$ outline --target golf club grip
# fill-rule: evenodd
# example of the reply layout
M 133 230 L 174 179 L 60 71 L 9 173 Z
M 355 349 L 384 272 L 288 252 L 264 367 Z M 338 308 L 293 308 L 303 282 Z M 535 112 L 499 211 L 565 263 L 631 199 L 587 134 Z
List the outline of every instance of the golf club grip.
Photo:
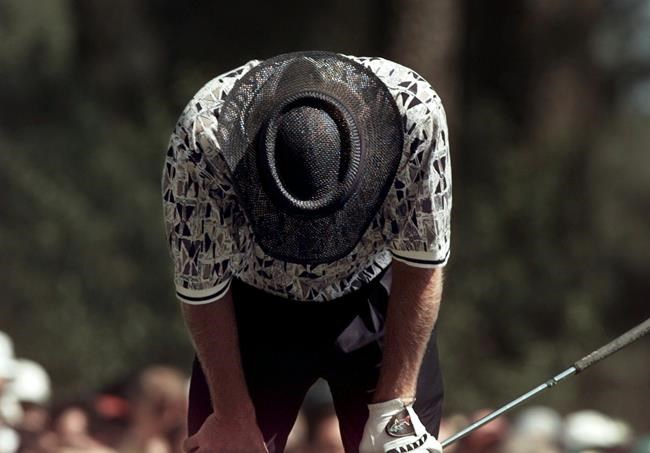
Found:
M 576 368 L 576 373 L 580 372 L 603 359 L 613 353 L 644 336 L 650 331 L 650 317 L 643 322 L 602 347 L 579 360 L 572 365 Z

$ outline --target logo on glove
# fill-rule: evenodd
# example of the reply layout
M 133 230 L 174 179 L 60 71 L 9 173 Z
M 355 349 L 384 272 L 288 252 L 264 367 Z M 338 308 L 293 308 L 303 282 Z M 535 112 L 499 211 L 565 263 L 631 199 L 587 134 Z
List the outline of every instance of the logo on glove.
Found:
M 400 412 L 394 415 L 387 424 L 385 429 L 387 434 L 392 437 L 404 437 L 408 436 L 415 435 L 415 431 L 412 424 L 409 412 L 408 412 L 406 408 Z

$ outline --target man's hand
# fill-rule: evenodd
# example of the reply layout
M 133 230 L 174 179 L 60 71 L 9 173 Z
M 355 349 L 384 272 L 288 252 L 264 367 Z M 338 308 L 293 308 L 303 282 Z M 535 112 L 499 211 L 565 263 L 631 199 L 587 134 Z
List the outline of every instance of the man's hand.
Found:
M 442 447 L 435 437 L 428 433 L 413 410 L 412 404 L 405 405 L 400 399 L 394 399 L 386 402 L 369 405 L 369 417 L 364 430 L 359 452 L 364 453 L 442 453 Z
M 203 305 L 193 305 L 183 304 L 183 314 L 204 372 L 210 393 L 213 412 L 203 423 L 198 432 L 187 439 L 184 445 L 184 451 L 194 453 L 268 453 L 255 417 L 255 409 L 248 392 L 241 362 L 237 328 L 231 292 L 229 290 L 222 300 Z
M 239 418 L 220 418 L 212 413 L 205 421 L 199 431 L 184 442 L 183 450 L 187 453 L 268 453 L 262 434 L 254 420 Z

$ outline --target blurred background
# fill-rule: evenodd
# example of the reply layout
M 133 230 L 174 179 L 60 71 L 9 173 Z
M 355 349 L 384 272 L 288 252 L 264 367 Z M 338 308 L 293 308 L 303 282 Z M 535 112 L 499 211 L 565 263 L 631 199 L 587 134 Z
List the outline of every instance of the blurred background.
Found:
M 462 0 L 393 0 L 244 2 L 137 0 L 0 0 L 0 308 L 0 331 L 7 333 L 5 356 L 30 358 L 47 371 L 47 390 L 18 403 L 23 413 L 42 408 L 40 430 L 95 434 L 84 449 L 111 447 L 123 451 L 173 451 L 183 428 L 160 420 L 157 429 L 133 429 L 142 398 L 177 414 L 180 383 L 189 369 L 192 354 L 175 298 L 162 221 L 159 179 L 169 134 L 186 101 L 209 79 L 249 60 L 297 50 L 323 49 L 361 56 L 383 56 L 413 68 L 433 84 L 446 106 L 451 137 L 454 186 L 452 253 L 439 325 L 439 341 L 444 368 L 447 428 L 454 432 L 481 409 L 497 407 L 560 371 L 580 357 L 650 316 L 650 3 L 646 0 L 503 0 L 496 2 Z M 588 409 L 606 422 L 627 428 L 624 442 L 606 448 L 639 448 L 650 429 L 650 344 L 643 340 L 536 400 L 566 425 L 567 415 Z M 147 450 L 135 441 L 151 431 L 168 440 L 171 450 Z M 521 411 L 504 420 L 496 438 L 516 429 Z M 129 431 L 132 447 L 120 447 Z M 490 450 L 465 445 L 464 451 L 500 451 Z

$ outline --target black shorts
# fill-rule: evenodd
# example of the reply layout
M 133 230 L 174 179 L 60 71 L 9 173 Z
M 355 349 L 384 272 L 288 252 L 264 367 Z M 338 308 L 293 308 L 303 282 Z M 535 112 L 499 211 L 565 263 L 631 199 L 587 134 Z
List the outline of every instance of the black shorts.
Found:
M 383 323 L 389 295 L 377 278 L 371 284 L 337 300 L 320 303 L 298 302 L 271 295 L 236 280 L 231 285 L 238 327 L 243 368 L 250 396 L 255 407 L 258 424 L 267 443 L 272 439 L 274 452 L 282 452 L 306 393 L 318 378 L 324 378 L 330 387 L 346 453 L 357 452 L 368 414 L 367 405 L 371 400 L 378 378 L 382 357 Z M 429 432 L 437 436 L 441 415 L 443 391 L 434 330 L 427 348 L 419 376 L 415 407 L 416 412 Z M 191 382 L 188 421 L 189 434 L 196 433 L 212 410 L 208 388 L 199 364 L 195 361 Z

